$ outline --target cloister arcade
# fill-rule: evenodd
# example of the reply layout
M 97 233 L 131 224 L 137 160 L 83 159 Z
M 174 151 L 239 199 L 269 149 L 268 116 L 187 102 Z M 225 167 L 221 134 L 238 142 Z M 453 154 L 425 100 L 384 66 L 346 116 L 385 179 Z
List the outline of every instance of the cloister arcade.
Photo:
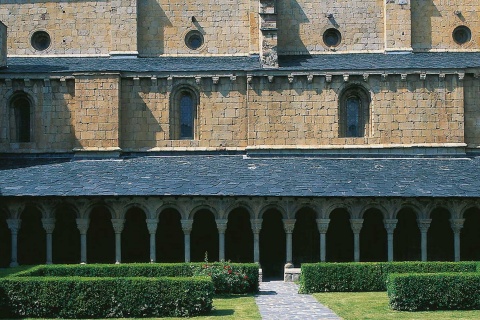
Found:
M 334 262 L 357 261 L 429 260 L 440 261 L 480 260 L 480 202 L 475 199 L 320 198 L 217 198 L 121 197 L 117 198 L 8 199 L 0 209 L 0 267 L 15 266 L 19 264 L 155 262 L 203 261 L 207 252 L 209 261 L 230 260 L 236 262 L 259 262 L 263 270 L 264 277 L 282 277 L 285 263 L 297 266 L 305 262 L 329 261 Z

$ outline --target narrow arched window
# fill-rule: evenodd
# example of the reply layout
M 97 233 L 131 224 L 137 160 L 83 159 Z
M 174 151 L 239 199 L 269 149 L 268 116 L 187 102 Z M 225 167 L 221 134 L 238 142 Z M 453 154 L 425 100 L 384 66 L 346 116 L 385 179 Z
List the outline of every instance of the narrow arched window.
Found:
M 30 101 L 27 96 L 23 93 L 18 93 L 11 101 L 11 117 L 10 124 L 11 128 L 10 133 L 12 142 L 31 142 L 31 122 L 32 106 Z
M 194 139 L 195 137 L 196 116 L 198 103 L 198 95 L 191 87 L 182 87 L 172 93 L 170 121 L 170 131 L 171 139 Z
M 180 100 L 180 139 L 193 139 L 194 115 L 194 100 L 189 92 L 182 92 Z
M 368 113 L 370 100 L 367 93 L 363 88 L 355 86 L 347 89 L 340 95 L 339 122 L 339 137 L 363 137 L 366 135 L 369 121 Z

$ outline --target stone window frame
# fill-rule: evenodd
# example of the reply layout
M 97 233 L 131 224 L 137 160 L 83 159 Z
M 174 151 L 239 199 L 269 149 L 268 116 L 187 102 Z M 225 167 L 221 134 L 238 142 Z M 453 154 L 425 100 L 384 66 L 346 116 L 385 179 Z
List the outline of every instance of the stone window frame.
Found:
M 34 102 L 30 95 L 23 91 L 18 91 L 13 94 L 9 100 L 9 111 L 10 143 L 28 143 L 33 142 L 34 132 L 33 133 L 34 111 Z M 25 113 L 20 112 L 21 106 L 15 104 L 22 100 L 28 104 L 29 113 L 23 112 Z M 28 119 L 24 118 L 28 115 Z
M 369 92 L 365 87 L 355 84 L 347 87 L 342 90 L 339 96 L 339 137 L 344 138 L 362 138 L 368 136 L 370 119 L 371 100 Z M 359 100 L 358 121 L 358 131 L 356 135 L 349 135 L 347 125 L 348 118 L 347 115 L 347 100 L 354 98 Z
M 170 104 L 170 140 L 195 140 L 197 136 L 197 119 L 199 102 L 200 102 L 198 90 L 189 85 L 181 85 L 173 90 L 171 95 Z M 191 119 L 189 121 L 192 128 L 192 135 L 182 135 L 181 124 L 182 120 L 181 109 L 181 102 L 183 97 L 188 96 L 192 99 Z
M 30 35 L 30 44 L 33 50 L 37 52 L 45 52 L 49 50 L 51 48 L 52 44 L 52 37 L 48 31 L 44 29 L 38 29 L 33 31 Z M 43 36 L 44 37 L 49 40 L 48 41 L 48 46 L 44 47 L 41 46 L 39 42 Z

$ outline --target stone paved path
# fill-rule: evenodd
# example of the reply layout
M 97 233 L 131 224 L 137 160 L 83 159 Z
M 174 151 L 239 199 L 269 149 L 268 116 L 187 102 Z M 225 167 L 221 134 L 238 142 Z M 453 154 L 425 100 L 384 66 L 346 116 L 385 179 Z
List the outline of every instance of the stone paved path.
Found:
M 256 295 L 255 300 L 259 308 L 262 319 L 273 319 L 277 320 L 286 319 L 341 319 L 331 310 L 320 303 L 310 295 L 304 294 L 298 294 L 298 286 L 294 283 L 290 282 L 286 283 L 281 281 L 260 282 L 260 293 Z

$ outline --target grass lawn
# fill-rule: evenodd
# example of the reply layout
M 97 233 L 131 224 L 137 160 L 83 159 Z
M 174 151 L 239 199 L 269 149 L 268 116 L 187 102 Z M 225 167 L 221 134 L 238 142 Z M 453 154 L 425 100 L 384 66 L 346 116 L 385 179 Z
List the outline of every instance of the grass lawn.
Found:
M 312 294 L 316 299 L 331 309 L 342 318 L 346 320 L 362 319 L 383 320 L 395 319 L 396 320 L 427 320 L 432 319 L 436 320 L 461 319 L 480 319 L 480 310 L 464 311 L 443 311 L 421 312 L 415 312 L 395 311 L 389 308 L 388 304 L 389 300 L 386 292 L 331 292 L 327 293 L 320 293 Z
M 191 318 L 197 320 L 211 320 L 215 319 L 220 320 L 230 320 L 236 319 L 240 320 L 261 319 L 256 303 L 255 303 L 253 294 L 247 295 L 217 295 L 213 300 L 214 309 L 207 316 L 200 316 Z M 20 266 L 22 267 L 0 269 L 0 278 L 10 274 L 28 269 L 31 266 Z M 185 318 L 157 318 L 160 319 L 187 319 Z M 149 318 L 141 318 L 141 320 L 146 320 Z M 130 320 L 136 318 L 127 318 Z M 38 319 L 31 319 L 34 320 L 40 320 Z

